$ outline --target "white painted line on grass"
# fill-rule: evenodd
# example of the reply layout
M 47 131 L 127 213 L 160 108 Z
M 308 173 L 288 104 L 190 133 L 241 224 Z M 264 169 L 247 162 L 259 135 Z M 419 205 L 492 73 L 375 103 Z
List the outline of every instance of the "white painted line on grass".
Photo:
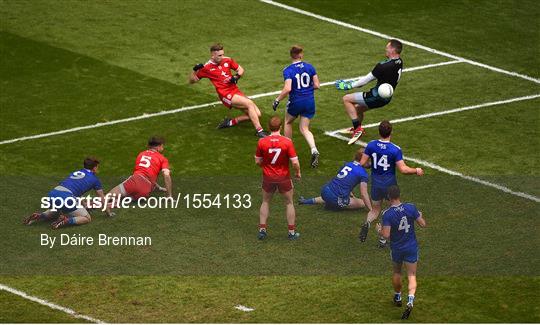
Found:
M 368 29 L 323 16 L 310 12 L 294 7 L 270 0 L 259 0 L 261 2 L 304 15 L 347 28 L 355 30 L 382 38 L 387 39 L 387 40 L 392 38 L 399 39 L 404 44 L 414 47 L 436 54 L 447 57 L 452 59 L 461 61 L 493 71 L 504 74 L 520 78 L 540 84 L 540 80 L 529 76 L 506 70 L 488 65 L 475 61 L 467 59 L 441 51 L 416 43 L 394 37 Z
M 166 115 L 178 113 L 223 104 L 219 101 L 185 107 L 152 113 L 145 113 L 141 115 L 105 122 L 101 122 L 94 124 L 45 133 L 33 135 L 0 141 L 0 145 L 23 141 L 49 137 L 59 135 L 91 129 L 123 123 L 124 123 Z M 408 69 L 404 69 L 404 72 L 410 71 L 414 71 L 436 67 L 449 64 L 457 63 L 460 61 L 448 61 L 450 62 L 445 62 L 414 67 Z M 278 95 L 281 91 L 274 91 L 272 92 L 262 93 L 249 96 L 248 97 L 253 99 L 265 97 L 274 95 Z M 322 83 L 321 86 L 326 86 L 333 85 L 335 81 Z
M 52 309 L 58 310 L 68 314 L 76 318 L 83 319 L 95 323 L 104 323 L 103 321 L 84 315 L 80 314 L 73 310 L 62 306 L 60 306 L 37 297 L 29 295 L 24 292 L 10 287 L 2 284 L 0 284 L 0 290 L 3 290 L 19 296 L 26 299 L 40 304 L 48 307 Z
M 243 305 L 236 305 L 234 308 L 238 310 L 246 312 L 250 312 L 256 310 L 253 308 L 247 307 Z
M 484 103 L 475 105 L 458 108 L 435 112 L 412 116 L 396 119 L 389 121 L 393 124 L 416 120 L 421 119 L 431 118 L 432 117 L 450 114 L 487 107 L 500 105 L 539 98 L 540 94 L 535 94 L 537 95 L 532 95 L 520 97 L 497 101 Z M 363 125 L 364 128 L 369 128 L 378 127 L 379 123 L 373 123 L 369 124 Z M 333 131 L 336 133 L 340 133 L 348 131 L 351 127 Z
M 459 177 L 463 179 L 471 181 L 482 185 L 487 186 L 512 195 L 531 200 L 535 202 L 540 203 L 540 198 L 526 193 L 514 191 L 509 188 L 502 185 L 490 182 L 474 177 L 462 174 L 462 173 L 448 169 L 427 161 L 418 159 L 413 157 L 403 156 L 403 159 L 406 160 L 411 161 L 419 165 L 425 166 L 436 170 L 440 172 Z M 332 137 L 349 142 L 350 138 L 336 133 L 340 130 L 336 131 L 326 131 L 325 134 Z M 357 143 L 366 148 L 367 143 L 361 141 L 357 141 Z

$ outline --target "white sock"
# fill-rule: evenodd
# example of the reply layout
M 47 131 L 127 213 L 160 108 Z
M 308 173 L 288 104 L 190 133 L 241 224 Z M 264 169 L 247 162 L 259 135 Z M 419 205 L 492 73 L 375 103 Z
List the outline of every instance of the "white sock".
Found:
M 314 148 L 311 148 L 311 152 L 312 154 L 317 153 L 319 153 L 316 147 L 312 147 Z

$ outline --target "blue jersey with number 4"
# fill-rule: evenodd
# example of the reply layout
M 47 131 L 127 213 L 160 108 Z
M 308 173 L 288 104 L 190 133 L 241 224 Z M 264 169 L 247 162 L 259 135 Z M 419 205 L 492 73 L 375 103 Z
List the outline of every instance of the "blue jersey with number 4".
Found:
M 292 79 L 292 84 L 291 91 L 289 94 L 289 101 L 293 104 L 296 100 L 313 99 L 314 97 L 313 77 L 317 74 L 315 68 L 309 63 L 300 61 L 293 63 L 287 67 L 283 70 L 283 74 L 284 80 Z
M 383 221 L 383 226 L 391 226 L 390 238 L 392 250 L 405 250 L 418 248 L 417 242 L 415 234 L 414 225 L 417 218 L 421 216 L 415 205 L 410 203 L 403 203 L 397 206 L 392 206 L 383 212 L 382 223 Z
M 91 189 L 98 190 L 103 189 L 99 179 L 97 177 L 91 170 L 86 169 L 82 169 L 72 173 L 65 179 L 58 185 L 60 185 L 68 189 L 72 192 L 75 197 L 79 197 Z
M 396 168 L 396 162 L 403 160 L 402 152 L 400 147 L 388 141 L 374 140 L 369 142 L 364 151 L 364 153 L 370 157 L 371 163 L 372 186 L 381 187 L 385 187 L 397 184 L 395 168 Z
M 339 197 L 348 197 L 356 185 L 362 182 L 368 183 L 368 175 L 364 168 L 357 161 L 353 161 L 345 164 L 340 170 L 336 177 L 335 177 L 328 183 L 328 187 Z

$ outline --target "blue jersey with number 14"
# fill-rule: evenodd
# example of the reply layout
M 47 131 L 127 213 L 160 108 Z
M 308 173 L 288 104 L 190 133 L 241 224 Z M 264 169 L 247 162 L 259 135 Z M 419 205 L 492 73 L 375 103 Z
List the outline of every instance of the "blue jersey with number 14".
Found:
M 396 162 L 403 160 L 402 151 L 400 147 L 388 141 L 374 140 L 369 142 L 364 151 L 364 153 L 370 157 L 371 163 L 371 168 L 372 186 L 381 187 L 385 187 L 397 184 L 395 168 L 396 168 Z
M 300 61 L 293 63 L 287 67 L 283 70 L 283 74 L 284 80 L 291 79 L 292 83 L 291 91 L 289 94 L 289 100 L 292 104 L 297 100 L 303 100 L 309 98 L 314 98 L 313 76 L 317 74 L 315 68 L 309 63 Z

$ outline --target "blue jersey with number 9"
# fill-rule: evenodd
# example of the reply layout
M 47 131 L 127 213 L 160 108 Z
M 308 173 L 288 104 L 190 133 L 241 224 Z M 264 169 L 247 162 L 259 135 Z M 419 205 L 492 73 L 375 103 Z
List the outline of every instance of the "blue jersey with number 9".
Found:
M 386 187 L 392 185 L 397 184 L 395 168 L 396 168 L 396 162 L 403 160 L 402 152 L 400 147 L 388 141 L 374 140 L 369 142 L 364 151 L 364 153 L 370 157 L 371 163 L 371 168 L 372 186 L 381 187 Z
M 289 101 L 293 103 L 298 100 L 313 99 L 314 97 L 313 76 L 317 75 L 316 69 L 309 63 L 300 61 L 293 63 L 287 67 L 283 70 L 283 74 L 284 80 L 292 79 L 292 84 L 291 91 L 289 94 Z
M 418 248 L 414 227 L 415 220 L 421 216 L 415 205 L 410 203 L 403 203 L 397 206 L 392 206 L 383 212 L 382 222 L 384 226 L 391 226 L 390 238 L 392 250 L 399 250 L 401 251 Z
M 90 170 L 86 169 L 82 169 L 72 173 L 65 179 L 58 185 L 60 185 L 68 189 L 72 192 L 75 197 L 79 197 L 83 194 L 92 189 L 97 190 L 103 189 L 98 177 Z

